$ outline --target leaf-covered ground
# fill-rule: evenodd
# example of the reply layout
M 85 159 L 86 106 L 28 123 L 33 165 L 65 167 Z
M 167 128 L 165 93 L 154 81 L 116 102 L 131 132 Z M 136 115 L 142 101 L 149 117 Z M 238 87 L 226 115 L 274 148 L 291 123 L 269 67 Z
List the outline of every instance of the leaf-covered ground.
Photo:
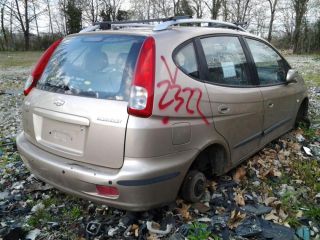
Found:
M 100 205 L 66 195 L 35 179 L 24 166 L 16 150 L 15 137 L 21 129 L 21 113 L 20 108 L 23 98 L 21 94 L 24 82 L 30 72 L 30 67 L 40 53 L 0 53 L 0 239 L 24 239 L 28 233 L 31 239 L 190 239 L 298 239 L 304 235 L 305 239 L 320 239 L 320 129 L 320 56 L 288 56 L 289 62 L 300 71 L 305 78 L 309 87 L 311 129 L 302 127 L 292 131 L 273 142 L 234 170 L 225 175 L 208 181 L 207 191 L 201 203 L 191 205 L 179 199 L 166 207 L 142 213 L 131 213 Z M 154 229 L 163 231 L 163 235 L 155 233 Z M 88 233 L 97 230 L 101 224 L 97 235 Z M 310 149 L 312 156 L 306 154 Z

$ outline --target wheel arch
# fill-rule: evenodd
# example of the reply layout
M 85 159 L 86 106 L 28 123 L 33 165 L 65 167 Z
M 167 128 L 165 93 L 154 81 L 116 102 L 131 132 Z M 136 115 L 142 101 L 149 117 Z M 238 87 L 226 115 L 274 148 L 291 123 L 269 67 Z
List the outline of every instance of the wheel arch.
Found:
M 230 154 L 228 147 L 228 145 L 223 142 L 213 142 L 209 143 L 200 150 L 194 159 L 188 171 L 195 169 L 199 170 L 205 173 L 206 176 L 219 175 L 221 175 L 227 171 L 232 168 L 232 166 Z
M 308 118 L 309 103 L 309 99 L 306 95 L 306 97 L 304 97 L 300 104 L 298 109 L 296 113 L 295 122 L 295 126 L 293 127 L 298 127 L 300 123 L 304 123 L 308 128 L 310 125 L 310 120 Z

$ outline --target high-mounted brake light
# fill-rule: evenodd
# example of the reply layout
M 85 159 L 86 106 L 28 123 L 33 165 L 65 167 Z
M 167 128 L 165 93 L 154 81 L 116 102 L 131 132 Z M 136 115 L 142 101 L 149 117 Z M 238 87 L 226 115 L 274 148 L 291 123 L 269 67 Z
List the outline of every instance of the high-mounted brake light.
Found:
M 148 37 L 144 42 L 141 49 L 138 59 L 135 72 L 134 78 L 132 83 L 129 102 L 128 107 L 128 113 L 135 116 L 142 117 L 150 117 L 152 114 L 154 95 L 155 68 L 155 42 L 152 37 Z
M 62 40 L 63 39 L 58 39 L 60 40 L 55 41 L 43 54 L 35 66 L 31 74 L 27 80 L 25 84 L 24 93 L 25 96 L 29 94 L 33 87 L 35 87 L 43 72 L 53 53 L 58 46 Z

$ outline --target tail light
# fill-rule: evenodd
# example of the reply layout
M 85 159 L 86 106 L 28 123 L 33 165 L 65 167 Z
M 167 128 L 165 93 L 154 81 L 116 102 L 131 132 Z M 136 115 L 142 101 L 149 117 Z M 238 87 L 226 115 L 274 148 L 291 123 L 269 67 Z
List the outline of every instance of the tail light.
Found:
M 132 83 L 129 102 L 128 107 L 128 113 L 135 116 L 142 117 L 150 117 L 152 114 L 154 95 L 155 68 L 155 42 L 152 37 L 148 37 L 144 42 L 141 49 L 136 66 L 135 75 Z
M 40 58 L 38 62 L 34 68 L 31 74 L 27 80 L 25 84 L 24 93 L 25 96 L 29 94 L 33 87 L 35 87 L 43 72 L 50 58 L 55 50 L 58 46 L 62 40 L 63 39 L 58 39 L 60 40 L 55 41 L 43 54 Z

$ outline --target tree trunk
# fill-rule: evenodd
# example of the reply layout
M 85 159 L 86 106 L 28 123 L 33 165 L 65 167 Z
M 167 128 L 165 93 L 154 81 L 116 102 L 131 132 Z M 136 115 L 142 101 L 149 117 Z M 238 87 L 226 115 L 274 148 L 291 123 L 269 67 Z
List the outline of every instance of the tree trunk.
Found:
M 301 51 L 300 47 L 299 49 L 299 45 L 301 30 L 302 20 L 307 10 L 307 5 L 309 0 L 293 0 L 294 7 L 296 15 L 295 22 L 295 29 L 293 35 L 293 52 L 296 53 L 300 53 Z
M 221 0 L 212 0 L 211 3 L 211 7 L 206 1 L 205 3 L 209 10 L 210 10 L 212 20 L 213 19 L 217 19 L 218 17 L 219 11 L 221 7 L 221 2 L 222 4 Z
M 35 17 L 35 21 L 36 27 L 38 41 L 40 38 L 39 30 L 38 23 L 38 19 L 36 13 L 36 9 L 35 5 L 34 0 L 32 2 L 33 9 L 33 13 Z
M 243 10 L 242 19 L 241 17 L 241 22 L 244 22 L 246 19 L 248 9 L 250 1 L 251 0 L 246 0 L 245 5 Z
M 269 26 L 268 37 L 267 39 L 270 43 L 272 39 L 273 21 L 274 23 L 275 14 L 276 10 L 277 0 L 274 0 L 273 4 L 271 0 L 268 0 L 269 4 L 270 4 L 270 8 L 271 14 Z
M 25 50 L 27 50 L 28 51 L 30 47 L 30 33 L 29 24 L 30 24 L 28 16 L 28 0 L 26 0 L 24 1 L 25 7 L 25 30 L 24 34 L 25 38 Z
M 53 27 L 51 13 L 50 5 L 49 0 L 47 0 L 48 13 L 49 19 L 49 32 L 51 32 L 52 37 L 53 35 Z
M 4 26 L 4 10 L 5 6 L 3 5 L 1 9 L 1 29 L 3 34 L 4 40 L 4 48 L 5 50 L 8 46 L 8 42 L 6 30 Z
M 223 12 L 223 21 L 228 21 L 228 15 L 229 15 L 228 11 L 227 0 L 222 0 Z

